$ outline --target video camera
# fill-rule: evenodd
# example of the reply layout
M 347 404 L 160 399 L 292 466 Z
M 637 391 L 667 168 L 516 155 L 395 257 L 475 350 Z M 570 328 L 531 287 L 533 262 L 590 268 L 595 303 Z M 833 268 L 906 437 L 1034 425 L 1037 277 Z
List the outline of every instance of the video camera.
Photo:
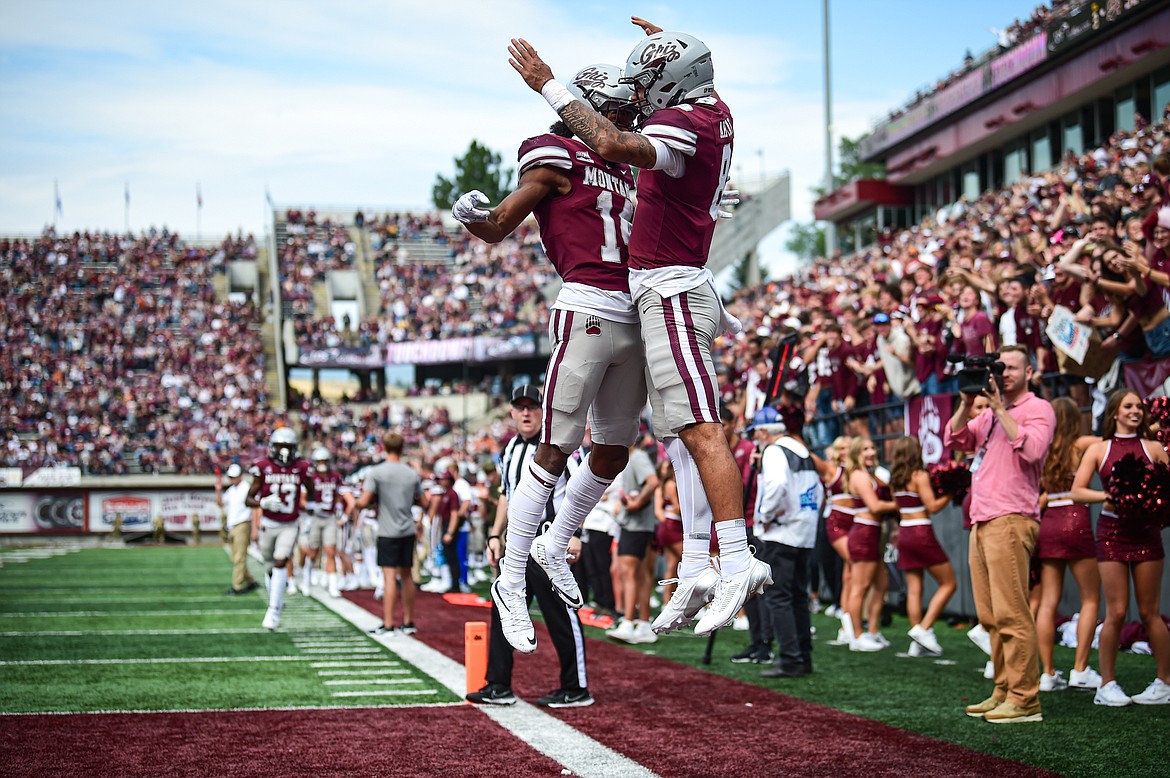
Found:
M 948 355 L 948 361 L 955 364 L 963 363 L 964 367 L 957 375 L 959 393 L 977 395 L 989 390 L 993 374 L 998 385 L 1002 383 L 1002 376 L 1005 369 L 1004 363 L 999 360 L 999 352 L 992 352 L 982 356 Z

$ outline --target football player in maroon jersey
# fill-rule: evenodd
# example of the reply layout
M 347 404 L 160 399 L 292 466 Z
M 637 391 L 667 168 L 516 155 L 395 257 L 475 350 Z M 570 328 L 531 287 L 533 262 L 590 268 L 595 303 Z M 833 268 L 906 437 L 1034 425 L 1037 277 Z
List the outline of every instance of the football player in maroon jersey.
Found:
M 302 570 L 302 592 L 309 594 L 312 570 L 320 552 L 324 548 L 324 566 L 329 594 L 333 597 L 341 597 L 337 567 L 339 527 L 339 518 L 343 510 L 343 502 L 353 499 L 342 493 L 343 477 L 331 467 L 331 454 L 323 447 L 316 447 L 311 455 L 313 490 L 316 496 L 315 503 L 305 505 L 310 518 L 301 535 L 301 544 L 306 560 Z
M 278 626 L 288 577 L 286 565 L 294 550 L 298 534 L 298 518 L 302 505 L 315 499 L 310 463 L 297 457 L 298 436 L 291 428 L 282 427 L 275 430 L 270 438 L 269 456 L 259 460 L 248 469 L 253 480 L 245 504 L 249 507 L 262 509 L 253 519 L 252 539 L 258 542 L 268 573 L 269 606 L 263 621 L 263 627 L 274 631 Z
M 576 138 L 563 122 L 556 122 L 549 133 L 527 139 L 519 146 L 519 186 L 491 211 L 482 208 L 488 200 L 477 190 L 462 195 L 453 206 L 453 215 L 477 237 L 498 243 L 532 213 L 538 222 L 546 254 L 564 282 L 554 305 L 549 333 L 553 350 L 547 372 L 539 447 L 508 503 L 506 549 L 492 594 L 515 604 L 501 609 L 503 633 L 518 651 L 532 652 L 536 641 L 525 603 L 525 573 L 529 553 L 548 573 L 554 589 L 568 606 L 579 609 L 584 601 L 565 558 L 568 541 L 628 461 L 628 447 L 637 440 L 640 413 L 646 404 L 645 368 L 637 314 L 629 293 L 626 243 L 633 209 L 634 179 L 629 165 L 608 162 Z M 620 126 L 630 127 L 635 116 L 630 106 L 633 90 L 619 82 L 621 70 L 612 65 L 593 65 L 577 72 L 570 85 L 573 92 Z M 580 448 L 587 420 L 592 427 L 592 451 L 568 485 L 558 521 L 547 535 L 536 536 L 550 497 L 571 453 Z
M 511 40 L 510 63 L 533 90 L 539 91 L 579 139 L 606 159 L 640 167 L 638 208 L 629 243 L 630 291 L 638 310 L 645 353 L 654 426 L 673 463 L 681 485 L 699 479 L 707 499 L 698 496 L 698 489 L 680 491 L 684 526 L 684 547 L 676 593 L 653 624 L 662 633 L 687 625 L 710 602 L 695 631 L 704 635 L 731 622 L 745 600 L 771 583 L 769 567 L 749 554 L 744 518 L 742 482 L 719 422 L 717 383 L 710 347 L 722 328 L 738 333 L 740 324 L 725 311 L 706 265 L 723 191 L 729 178 L 734 138 L 732 114 L 715 92 L 711 52 L 700 40 L 684 33 L 668 32 L 635 16 L 632 21 L 648 34 L 627 57 L 624 81 L 632 85 L 644 117 L 636 133 L 621 129 L 558 83 L 532 46 L 522 39 Z M 721 548 L 719 572 L 712 567 L 708 553 L 712 518 Z

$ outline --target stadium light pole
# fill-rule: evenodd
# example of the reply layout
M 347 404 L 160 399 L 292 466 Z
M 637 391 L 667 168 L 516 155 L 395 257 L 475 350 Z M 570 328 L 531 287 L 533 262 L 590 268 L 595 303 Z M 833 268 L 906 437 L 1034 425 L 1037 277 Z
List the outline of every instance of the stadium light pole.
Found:
M 823 36 L 824 59 L 825 165 L 825 193 L 828 194 L 835 190 L 833 175 L 833 142 L 831 96 L 830 37 L 829 0 L 823 0 Z M 830 219 L 825 226 L 826 252 L 831 257 L 837 249 L 837 238 L 834 224 Z

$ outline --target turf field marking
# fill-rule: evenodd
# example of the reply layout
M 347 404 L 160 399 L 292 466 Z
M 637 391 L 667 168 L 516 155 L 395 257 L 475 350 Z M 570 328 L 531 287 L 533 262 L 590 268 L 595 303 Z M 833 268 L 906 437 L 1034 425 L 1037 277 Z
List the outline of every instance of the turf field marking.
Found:
M 6 592 L 5 596 L 8 604 L 16 603 L 25 604 L 55 604 L 67 601 L 72 604 L 86 603 L 90 601 L 101 604 L 106 604 L 110 601 L 108 597 L 87 597 L 83 594 L 66 597 L 20 597 L 11 592 Z M 118 602 L 162 602 L 169 598 L 164 595 L 146 595 L 118 594 Z M 183 596 L 182 600 L 186 603 L 201 602 L 225 602 L 226 596 Z M 240 612 L 251 612 L 246 609 L 241 609 Z
M 130 635 L 145 636 L 184 635 L 266 634 L 270 631 L 262 628 L 240 628 L 236 629 L 226 628 L 224 629 L 179 630 L 79 630 L 41 631 L 8 631 L 0 632 L 0 636 L 5 637 L 38 636 L 55 636 L 64 637 L 93 635 L 106 636 Z
M 158 616 L 243 615 L 254 615 L 259 612 L 259 607 L 249 609 L 174 610 L 136 611 L 66 611 L 8 612 L 0 613 L 0 618 L 17 618 L 26 617 L 49 618 L 84 617 Z
M 307 662 L 311 658 L 296 656 L 253 656 L 251 657 L 202 657 L 91 659 L 31 660 L 0 660 L 0 666 L 34 666 L 80 664 L 84 665 L 151 664 L 218 663 L 298 662 Z
M 412 684 L 421 682 L 421 679 L 415 678 L 397 678 L 393 679 L 381 678 L 361 678 L 357 679 L 338 679 L 324 680 L 322 683 L 327 686 L 340 686 L 347 685 L 351 686 L 366 685 Z
M 378 675 L 401 674 L 408 674 L 412 671 L 405 669 L 384 668 L 386 669 L 374 669 L 364 670 L 360 669 L 342 670 L 318 670 L 318 676 L 363 676 Z
M 376 647 L 371 646 L 369 647 L 339 648 L 310 648 L 302 649 L 302 653 L 309 654 L 381 654 L 382 650 Z
M 393 690 L 346 691 L 340 692 L 333 692 L 330 696 L 342 698 L 359 697 L 382 696 L 417 696 L 432 695 L 438 693 L 437 689 L 404 690 L 399 689 Z
M 361 668 L 384 667 L 397 667 L 401 666 L 401 662 L 391 660 L 376 661 L 372 660 L 364 661 L 347 661 L 325 662 L 316 661 L 311 663 L 309 667 L 316 668 Z
M 489 705 L 476 708 L 484 714 L 541 753 L 560 764 L 574 775 L 590 778 L 617 776 L 621 778 L 655 778 L 656 774 L 647 768 L 578 731 L 565 722 L 522 700 L 510 706 Z M 400 635 L 371 636 L 371 638 L 461 697 L 465 693 L 466 677 L 464 666 L 410 636 Z M 330 600 L 320 599 L 320 603 L 363 631 L 375 628 L 382 620 L 349 600 Z
M 209 709 L 174 709 L 152 710 L 141 709 L 129 710 L 118 709 L 83 711 L 41 711 L 0 713 L 0 719 L 7 717 L 97 715 L 122 714 L 141 714 L 150 715 L 171 714 L 257 712 L 271 712 L 376 710 L 389 709 L 402 710 L 403 706 L 395 704 L 387 705 L 370 704 L 339 707 L 334 705 L 320 706 L 252 707 L 219 708 Z M 409 706 L 413 708 L 424 707 L 452 707 L 463 706 L 467 703 L 458 702 L 417 703 Z

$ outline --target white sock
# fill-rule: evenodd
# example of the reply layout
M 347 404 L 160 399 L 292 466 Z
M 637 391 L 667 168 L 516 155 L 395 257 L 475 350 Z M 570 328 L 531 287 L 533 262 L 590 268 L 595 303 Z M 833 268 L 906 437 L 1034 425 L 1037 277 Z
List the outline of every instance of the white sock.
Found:
M 282 608 L 286 588 L 288 579 L 288 573 L 286 567 L 282 566 L 273 570 L 271 576 L 271 584 L 269 592 L 269 608 L 278 611 Z
M 363 550 L 363 564 L 365 568 L 367 577 L 370 583 L 375 584 L 382 579 L 381 570 L 377 563 L 377 557 L 375 549 Z
M 678 572 L 679 578 L 690 578 L 701 574 L 710 564 L 710 548 L 712 513 L 694 461 L 684 443 L 677 437 L 671 437 L 664 440 L 665 447 L 674 468 L 679 497 L 679 507 L 684 531 L 683 550 Z
M 327 585 L 330 590 L 334 590 L 338 587 L 339 581 L 339 577 L 337 573 L 327 573 Z
M 724 576 L 735 574 L 747 569 L 752 558 L 748 549 L 745 519 L 741 518 L 716 522 L 715 527 L 720 549 L 720 567 Z
M 573 535 L 600 500 L 606 490 L 612 483 L 613 479 L 604 479 L 593 473 L 590 466 L 592 457 L 586 457 L 579 468 L 568 482 L 562 504 L 548 533 L 549 548 L 554 553 L 563 554 Z
M 505 543 L 506 551 L 500 565 L 500 575 L 503 587 L 511 591 L 520 592 L 525 591 L 525 573 L 532 541 L 545 516 L 547 504 L 560 477 L 550 474 L 534 462 L 530 462 L 514 493 L 509 496 L 507 510 L 508 521 Z
M 312 580 L 312 562 L 306 557 L 301 569 L 303 584 L 306 588 L 311 586 Z

